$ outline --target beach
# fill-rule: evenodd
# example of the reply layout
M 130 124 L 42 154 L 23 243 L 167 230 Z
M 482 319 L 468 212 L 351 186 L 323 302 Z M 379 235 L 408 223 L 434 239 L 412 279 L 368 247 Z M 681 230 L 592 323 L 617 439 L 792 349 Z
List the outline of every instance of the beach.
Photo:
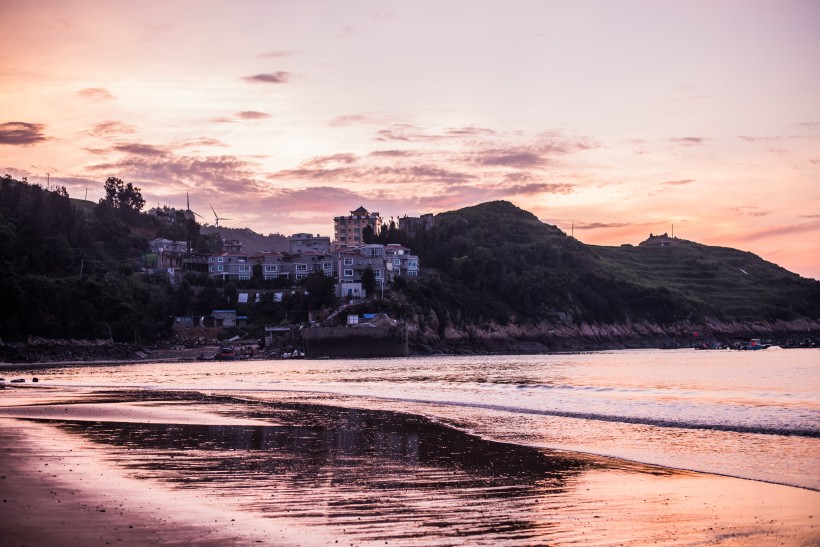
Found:
M 283 393 L 277 402 L 260 402 L 236 393 L 232 395 L 133 390 L 93 391 L 42 384 L 0 390 L 2 533 L 4 545 L 202 544 L 273 545 L 390 544 L 400 545 L 459 544 L 622 544 L 817 545 L 820 539 L 816 522 L 820 493 L 812 490 L 671 469 L 609 458 L 488 441 L 418 415 L 334 406 L 335 398 Z

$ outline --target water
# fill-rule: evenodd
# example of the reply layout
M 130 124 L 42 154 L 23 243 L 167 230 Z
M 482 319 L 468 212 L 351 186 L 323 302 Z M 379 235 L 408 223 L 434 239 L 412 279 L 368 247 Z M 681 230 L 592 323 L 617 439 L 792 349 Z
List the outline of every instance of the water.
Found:
M 149 390 L 194 390 L 213 394 L 226 393 L 252 400 L 274 401 L 296 396 L 330 405 L 371 410 L 391 410 L 420 415 L 479 436 L 516 445 L 576 451 L 687 470 L 699 471 L 820 490 L 820 353 L 816 350 L 771 350 L 757 352 L 640 350 L 561 355 L 517 356 L 447 356 L 388 359 L 314 361 L 310 360 L 159 364 L 53 369 L 34 372 L 47 384 L 94 388 L 139 388 Z

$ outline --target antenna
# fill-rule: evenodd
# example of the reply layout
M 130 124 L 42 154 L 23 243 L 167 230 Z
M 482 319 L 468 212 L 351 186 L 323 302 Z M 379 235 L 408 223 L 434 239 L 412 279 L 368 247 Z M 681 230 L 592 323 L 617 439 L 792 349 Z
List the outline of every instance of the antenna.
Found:
M 674 238 L 674 224 L 672 224 L 671 231 L 671 237 Z
M 190 192 L 186 191 L 186 203 L 187 211 L 190 211 L 190 204 L 189 193 Z

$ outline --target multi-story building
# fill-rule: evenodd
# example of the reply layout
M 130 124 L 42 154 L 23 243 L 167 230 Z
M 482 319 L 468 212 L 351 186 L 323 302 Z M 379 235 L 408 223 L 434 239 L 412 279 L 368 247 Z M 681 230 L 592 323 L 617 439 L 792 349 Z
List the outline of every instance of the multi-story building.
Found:
M 399 228 L 403 233 L 409 237 L 413 237 L 419 235 L 422 231 L 430 230 L 433 226 L 434 222 L 433 213 L 428 213 L 417 217 L 409 217 L 405 215 L 404 217 L 399 217 Z
M 315 236 L 309 233 L 297 233 L 288 237 L 291 255 L 300 255 L 308 251 L 313 251 L 327 254 L 330 250 L 330 237 L 317 235 Z
M 369 227 L 373 232 L 374 235 L 378 235 L 381 230 L 382 220 L 378 212 L 370 212 L 361 205 L 359 208 L 353 211 L 347 216 L 334 217 L 334 241 L 337 248 L 351 247 L 361 245 L 364 241 L 363 235 L 365 228 Z
M 392 272 L 392 277 L 400 275 L 411 277 L 418 277 L 419 263 L 418 256 L 410 254 L 410 249 L 398 244 L 389 244 L 384 246 L 385 261 L 390 264 L 389 268 Z
M 226 279 L 251 280 L 253 273 L 253 266 L 255 263 L 248 254 L 241 253 L 225 252 L 209 257 L 209 275 Z
M 262 252 L 264 253 L 259 253 L 253 257 L 255 263 L 260 265 L 262 269 L 262 276 L 264 280 L 270 280 L 275 279 L 283 275 L 287 275 L 287 273 L 283 267 L 284 263 L 283 255 L 277 252 Z

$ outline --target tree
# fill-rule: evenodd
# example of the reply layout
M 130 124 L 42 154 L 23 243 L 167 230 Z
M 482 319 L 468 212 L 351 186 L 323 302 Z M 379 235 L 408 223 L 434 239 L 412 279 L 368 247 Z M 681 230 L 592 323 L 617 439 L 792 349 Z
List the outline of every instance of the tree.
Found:
M 362 287 L 368 297 L 374 294 L 376 285 L 376 281 L 375 274 L 372 268 L 368 266 L 362 273 Z
M 362 229 L 362 239 L 365 244 L 370 244 L 375 242 L 376 238 L 373 228 L 369 224 Z
M 144 207 L 145 201 L 141 194 L 141 189 L 133 186 L 132 183 L 124 183 L 121 179 L 114 177 L 109 177 L 104 184 L 104 188 L 106 195 L 101 201 L 115 208 L 125 210 L 140 211 Z

